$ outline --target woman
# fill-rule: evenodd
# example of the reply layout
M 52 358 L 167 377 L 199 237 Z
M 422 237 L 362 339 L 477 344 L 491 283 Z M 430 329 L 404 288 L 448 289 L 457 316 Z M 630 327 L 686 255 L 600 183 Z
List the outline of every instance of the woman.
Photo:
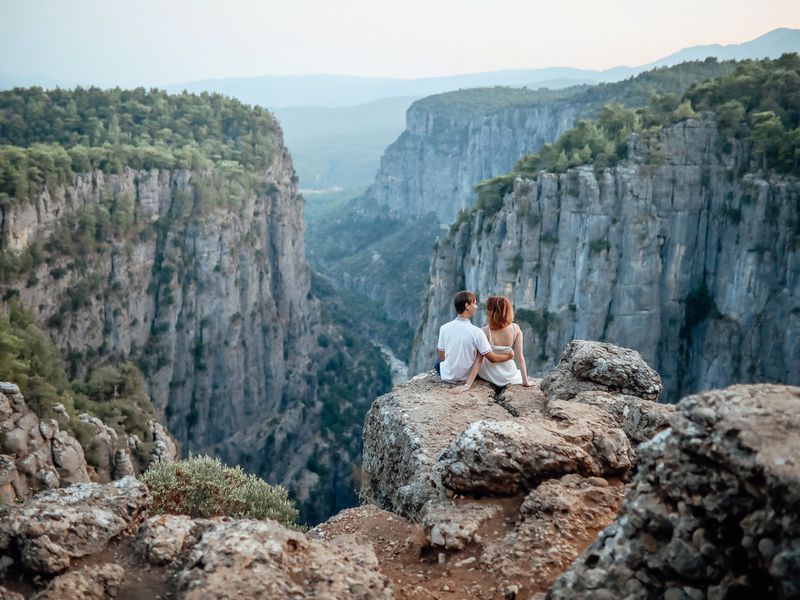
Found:
M 513 322 L 514 316 L 513 306 L 507 298 L 500 296 L 492 296 L 487 299 L 486 306 L 489 324 L 482 329 L 496 354 L 507 354 L 513 352 L 513 360 L 495 363 L 485 360 L 478 354 L 469 375 L 466 384 L 453 389 L 451 393 L 456 394 L 470 389 L 477 375 L 495 385 L 501 387 L 511 384 L 521 384 L 526 387 L 534 386 L 534 382 L 528 379 L 523 350 L 523 335 L 519 326 Z

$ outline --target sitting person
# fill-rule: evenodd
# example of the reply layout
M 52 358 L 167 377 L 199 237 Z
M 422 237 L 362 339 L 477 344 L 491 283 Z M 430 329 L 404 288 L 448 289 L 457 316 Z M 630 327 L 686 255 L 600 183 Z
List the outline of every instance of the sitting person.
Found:
M 451 383 L 467 382 L 453 393 L 466 390 L 470 388 L 477 374 L 477 358 L 482 362 L 484 357 L 491 362 L 505 362 L 513 358 L 514 350 L 501 354 L 494 352 L 484 332 L 470 322 L 477 309 L 478 303 L 474 293 L 462 290 L 454 295 L 454 306 L 458 316 L 451 321 L 441 326 L 437 345 L 438 353 L 437 369 L 443 381 Z
M 481 361 L 479 365 L 478 376 L 500 387 L 512 384 L 521 384 L 527 387 L 532 386 L 533 382 L 528 379 L 523 347 L 523 335 L 519 326 L 513 322 L 514 312 L 512 304 L 505 296 L 491 296 L 487 300 L 486 304 L 488 323 L 483 329 L 495 353 L 502 354 L 511 354 L 515 357 L 516 365 L 512 361 L 502 362 L 493 362 Z

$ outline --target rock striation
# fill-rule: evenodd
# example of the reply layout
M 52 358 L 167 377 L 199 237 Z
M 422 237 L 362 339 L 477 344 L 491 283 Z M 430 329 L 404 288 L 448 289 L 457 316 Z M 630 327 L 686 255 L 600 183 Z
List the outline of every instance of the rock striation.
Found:
M 542 375 L 554 367 L 560 351 L 573 339 L 599 339 L 636 350 L 660 374 L 665 390 L 663 400 L 671 403 L 692 392 L 748 381 L 800 384 L 800 298 L 800 232 L 797 215 L 800 210 L 800 182 L 794 177 L 759 173 L 744 144 L 721 137 L 713 119 L 707 114 L 702 121 L 688 120 L 663 130 L 655 140 L 630 139 L 627 161 L 598 173 L 590 166 L 575 167 L 562 174 L 542 172 L 534 179 L 519 178 L 494 215 L 479 211 L 438 242 L 432 263 L 421 325 L 417 334 L 408 373 L 422 372 L 432 363 L 438 327 L 452 317 L 452 291 L 471 288 L 482 298 L 501 293 L 511 298 L 525 336 L 525 351 L 529 372 Z
M 422 523 L 430 547 L 453 551 L 468 549 L 478 557 L 478 565 L 529 594 L 557 576 L 616 514 L 627 482 L 637 461 L 637 442 L 666 428 L 673 407 L 655 403 L 661 388 L 657 375 L 634 352 L 606 344 L 581 341 L 580 352 L 573 345 L 564 352 L 558 372 L 548 377 L 560 385 L 524 387 L 511 386 L 501 392 L 482 381 L 467 392 L 453 396 L 450 387 L 432 373 L 419 375 L 373 402 L 365 424 L 361 500 Z M 500 518 L 514 525 L 504 536 L 492 535 Z
M 687 397 L 680 401 L 667 429 L 640 447 L 640 464 L 618 517 L 551 588 L 547 598 L 724 598 L 745 597 L 796 598 L 800 593 L 800 468 L 799 388 L 773 385 L 737 386 Z

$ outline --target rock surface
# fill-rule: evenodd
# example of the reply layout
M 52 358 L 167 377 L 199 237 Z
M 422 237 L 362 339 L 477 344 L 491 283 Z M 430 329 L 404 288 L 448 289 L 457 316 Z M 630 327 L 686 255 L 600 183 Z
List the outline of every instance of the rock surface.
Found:
M 153 434 L 152 448 L 148 463 L 134 465 L 130 451 L 137 448 L 141 442 L 134 436 L 127 440 L 120 439 L 116 431 L 98 418 L 83 413 L 78 418 L 86 436 L 86 449 L 74 438 L 65 431 L 61 431 L 59 423 L 68 424 L 69 416 L 62 406 L 55 412 L 57 419 L 41 419 L 30 409 L 16 384 L 0 381 L 0 504 L 9 504 L 18 499 L 24 499 L 42 490 L 91 481 L 106 482 L 134 475 L 157 460 L 176 460 L 178 456 L 176 444 L 162 425 L 151 421 L 149 426 Z M 85 451 L 93 453 L 95 464 L 88 466 Z
M 113 564 L 100 564 L 79 569 L 54 578 L 45 590 L 33 596 L 31 600 L 105 600 L 116 596 L 126 574 L 123 567 Z
M 548 599 L 596 598 L 794 598 L 800 596 L 800 426 L 800 388 L 767 385 L 739 386 L 683 398 L 671 420 L 671 427 L 641 446 L 639 469 L 617 520 L 584 552 L 550 590 Z
M 145 485 L 130 476 L 111 484 L 103 485 L 91 483 L 76 484 L 68 488 L 42 492 L 23 505 L 0 508 L 0 553 L 6 556 L 26 570 L 43 574 L 57 574 L 68 568 L 72 559 L 95 554 L 105 549 L 111 539 L 137 526 L 150 501 L 149 493 Z
M 654 398 L 658 395 L 651 385 L 639 383 L 658 379 L 635 353 L 608 345 L 585 342 L 589 358 L 583 363 L 590 373 L 608 372 L 621 385 L 582 387 L 571 400 L 547 398 L 537 384 L 530 388 L 511 386 L 500 392 L 480 380 L 470 391 L 453 396 L 450 387 L 433 374 L 420 375 L 375 401 L 365 423 L 363 471 L 361 499 L 422 523 L 431 552 L 461 552 L 476 560 L 473 567 L 507 582 L 487 595 L 518 594 L 520 598 L 542 592 L 615 516 L 623 497 L 625 483 L 637 461 L 636 444 L 666 428 L 671 408 L 621 391 L 635 391 Z M 618 357 L 616 363 L 606 360 L 611 355 Z M 602 370 L 611 363 L 616 368 Z
M 192 550 L 183 569 L 176 575 L 179 596 L 188 600 L 213 597 L 223 599 L 269 597 L 274 598 L 297 598 L 312 597 L 366 599 L 389 599 L 394 597 L 390 583 L 377 569 L 377 559 L 370 548 L 339 536 L 328 543 L 322 543 L 297 532 L 291 531 L 271 521 L 236 521 L 215 524 L 206 531 Z

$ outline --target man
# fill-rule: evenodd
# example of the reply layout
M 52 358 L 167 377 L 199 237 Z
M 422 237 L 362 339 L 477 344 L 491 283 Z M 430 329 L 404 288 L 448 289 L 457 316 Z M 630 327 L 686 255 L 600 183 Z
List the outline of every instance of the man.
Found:
M 464 385 L 453 390 L 454 394 L 471 388 L 481 362 L 484 357 L 492 362 L 502 362 L 512 359 L 514 355 L 513 351 L 507 354 L 494 353 L 483 331 L 471 323 L 470 319 L 475 315 L 478 305 L 476 295 L 468 291 L 460 291 L 454 295 L 454 306 L 458 316 L 453 320 L 441 326 L 437 345 L 438 357 L 437 369 L 443 381 L 454 383 L 466 381 Z

